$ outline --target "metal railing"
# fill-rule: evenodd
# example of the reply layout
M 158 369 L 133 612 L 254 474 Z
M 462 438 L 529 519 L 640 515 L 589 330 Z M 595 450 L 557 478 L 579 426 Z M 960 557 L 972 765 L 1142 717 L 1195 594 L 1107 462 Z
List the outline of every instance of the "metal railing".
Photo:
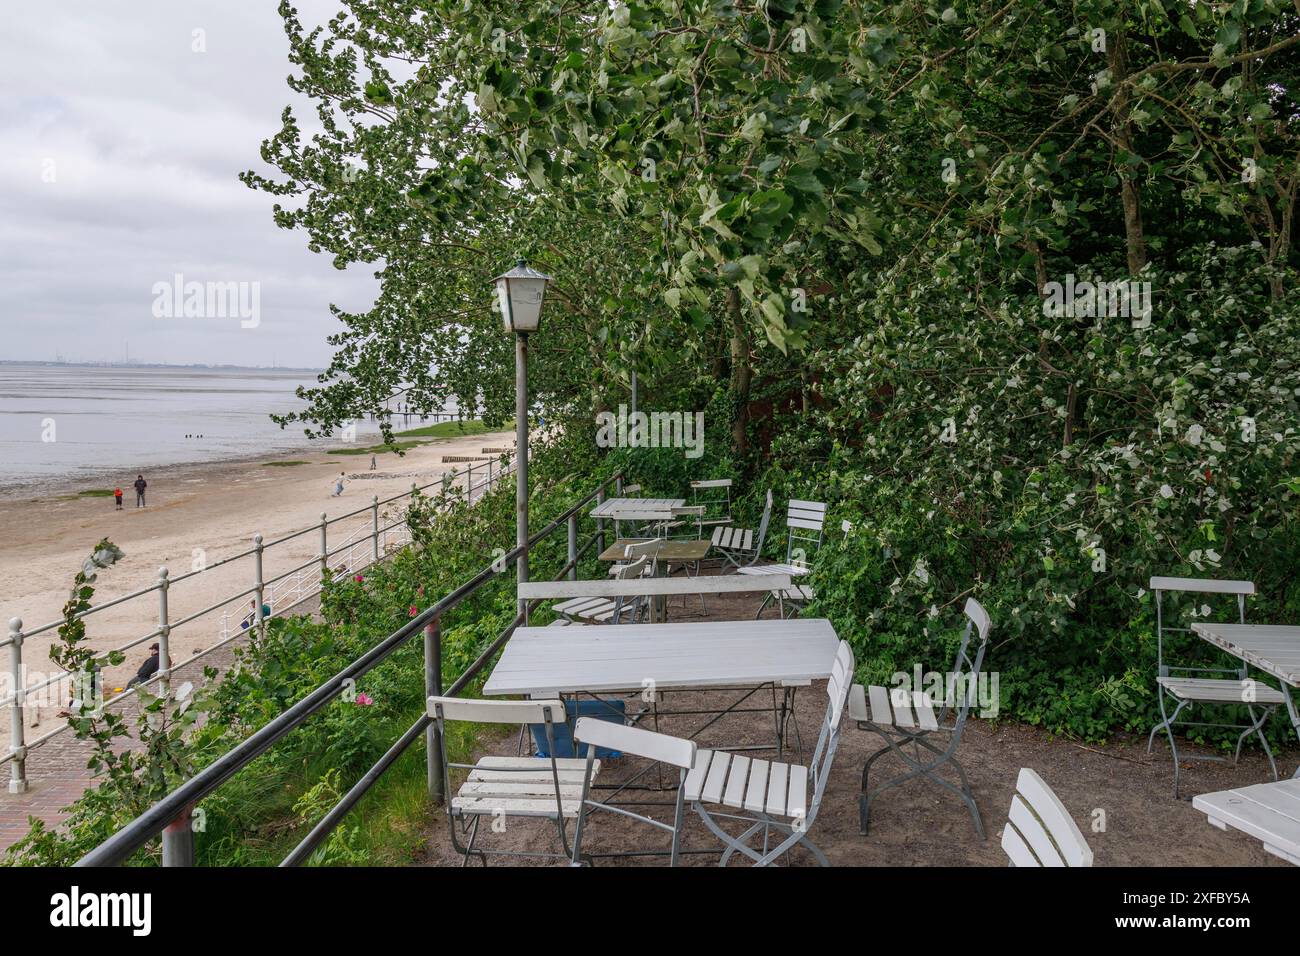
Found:
M 442 679 L 441 618 L 466 598 L 516 565 L 515 560 L 564 525 L 567 533 L 566 562 L 556 576 L 576 580 L 577 563 L 592 546 L 604 550 L 605 522 L 594 518 L 594 532 L 579 546 L 577 526 L 583 510 L 590 502 L 603 502 L 610 483 L 620 492 L 623 474 L 612 476 L 518 547 L 504 554 L 388 636 L 228 752 L 203 769 L 82 858 L 76 866 L 117 866 L 161 834 L 163 866 L 184 866 L 194 864 L 192 814 L 199 802 L 215 792 L 238 772 L 310 718 L 420 632 L 424 641 L 424 688 L 426 696 L 454 696 L 462 692 L 503 647 L 518 626 L 526 624 L 529 612 L 536 602 L 526 606 L 445 691 Z M 280 864 L 292 867 L 304 863 L 359 801 L 423 733 L 426 739 L 427 787 L 431 802 L 444 800 L 440 741 L 435 723 L 423 713 L 322 818 Z
M 514 473 L 514 455 L 504 453 L 443 474 L 437 480 L 384 499 L 374 495 L 369 505 L 333 518 L 322 512 L 319 522 L 267 542 L 257 533 L 250 548 L 174 577 L 162 566 L 154 584 L 100 603 L 77 615 L 79 620 L 157 594 L 157 624 L 153 629 L 112 649 L 123 653 L 154 639 L 159 645 L 159 670 L 140 686 L 156 684 L 166 693 L 175 667 L 193 664 L 264 624 L 268 618 L 287 614 L 320 592 L 324 576 L 359 572 L 388 556 L 411 540 L 405 517 L 386 523 L 380 509 L 437 486 L 449 503 L 474 504 L 501 479 Z M 24 641 L 64 625 L 62 618 L 26 631 L 20 616 L 10 620 L 8 637 L 0 640 L 0 649 L 8 647 L 7 684 L 0 705 L 10 712 L 10 746 L 0 757 L 0 765 L 10 763 L 9 793 L 23 793 L 30 787 L 26 759 L 31 752 L 70 729 L 66 721 L 27 742 L 25 723 L 28 701 L 42 691 L 49 700 L 67 700 L 79 676 L 63 671 L 30 682 L 23 655 Z M 251 558 L 251 585 L 180 618 L 171 613 L 169 597 L 177 586 L 218 568 Z M 172 658 L 170 640 L 179 628 L 196 628 L 196 621 L 221 612 L 216 641 L 181 661 Z M 263 574 L 268 551 L 315 532 L 319 535 L 315 554 L 308 560 L 269 578 Z M 330 545 L 330 527 L 365 514 L 369 518 L 338 545 Z M 239 628 L 232 626 L 231 604 L 251 598 L 253 607 L 244 611 Z M 96 701 L 97 707 L 109 707 L 133 696 L 138 688 L 133 685 L 114 697 Z

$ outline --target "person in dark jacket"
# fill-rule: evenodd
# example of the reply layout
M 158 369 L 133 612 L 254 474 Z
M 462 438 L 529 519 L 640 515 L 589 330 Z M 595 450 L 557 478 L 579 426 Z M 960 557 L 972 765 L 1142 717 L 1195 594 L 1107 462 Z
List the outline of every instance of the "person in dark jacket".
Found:
M 137 508 L 145 506 L 145 490 L 148 484 L 140 473 L 134 483 L 134 488 L 136 492 L 136 504 Z
M 151 677 L 158 671 L 160 663 L 160 646 L 156 643 L 150 646 L 151 656 L 141 665 L 136 674 L 128 683 L 128 687 L 143 683 Z

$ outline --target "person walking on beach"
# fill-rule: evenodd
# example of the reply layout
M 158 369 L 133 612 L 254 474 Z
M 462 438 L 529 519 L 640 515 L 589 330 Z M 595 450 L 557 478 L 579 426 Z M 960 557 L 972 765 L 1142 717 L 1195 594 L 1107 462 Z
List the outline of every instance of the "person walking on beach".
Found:
M 134 488 L 136 492 L 136 508 L 145 507 L 145 491 L 147 487 L 147 483 L 141 474 L 138 474 L 137 478 L 134 483 Z
M 331 496 L 334 497 L 338 497 L 342 495 L 344 488 L 345 472 L 341 472 L 335 483 L 335 489 Z
M 114 491 L 115 503 L 115 510 L 123 510 L 123 491 L 120 487 L 116 487 Z
M 372 471 L 376 470 L 377 464 L 376 460 L 376 456 L 372 454 L 370 460 L 370 470 Z

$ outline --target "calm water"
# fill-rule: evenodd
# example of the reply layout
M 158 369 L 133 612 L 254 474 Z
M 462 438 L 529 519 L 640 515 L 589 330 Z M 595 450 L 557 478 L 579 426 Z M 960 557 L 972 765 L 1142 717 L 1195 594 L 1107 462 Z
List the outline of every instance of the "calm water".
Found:
M 139 470 L 169 464 L 197 463 L 302 447 L 308 443 L 299 425 L 281 430 L 268 416 L 302 407 L 293 393 L 296 386 L 314 381 L 311 373 L 242 370 L 70 367 L 0 364 L 0 491 L 57 481 L 78 480 L 121 470 L 123 484 Z M 369 422 L 358 426 L 358 438 L 378 432 Z

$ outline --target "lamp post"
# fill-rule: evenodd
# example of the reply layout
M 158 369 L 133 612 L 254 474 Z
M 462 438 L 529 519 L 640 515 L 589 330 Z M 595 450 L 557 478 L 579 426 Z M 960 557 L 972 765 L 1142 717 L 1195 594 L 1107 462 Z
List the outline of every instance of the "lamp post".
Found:
M 528 335 L 538 329 L 546 287 L 551 278 L 528 267 L 524 259 L 520 257 L 514 268 L 495 279 L 499 305 L 507 332 L 514 332 L 516 348 L 516 424 L 517 498 L 516 505 L 517 547 L 521 550 L 517 560 L 517 578 L 520 583 L 528 581 L 528 434 L 527 353 Z M 519 613 L 526 613 L 526 601 L 519 599 Z

